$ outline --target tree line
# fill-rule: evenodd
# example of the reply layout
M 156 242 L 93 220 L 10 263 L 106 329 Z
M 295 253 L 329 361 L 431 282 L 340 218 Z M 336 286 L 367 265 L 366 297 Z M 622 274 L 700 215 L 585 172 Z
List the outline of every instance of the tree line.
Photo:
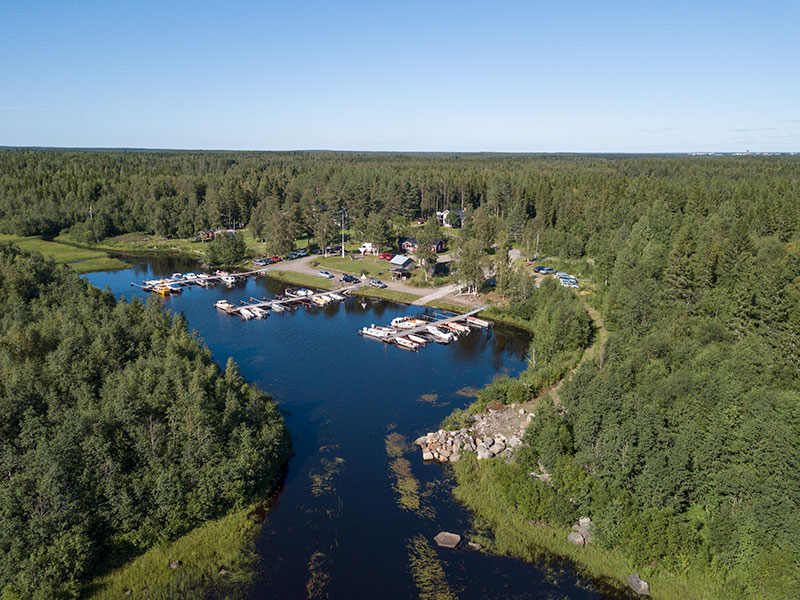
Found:
M 66 268 L 0 243 L 0 443 L 0 589 L 4 598 L 77 598 L 86 582 L 109 565 L 181 535 L 201 523 L 267 494 L 276 485 L 291 448 L 280 410 L 268 396 L 244 382 L 232 360 L 222 372 L 213 361 L 210 351 L 189 331 L 182 316 L 163 311 L 158 302 L 117 302 L 110 293 L 97 290 Z

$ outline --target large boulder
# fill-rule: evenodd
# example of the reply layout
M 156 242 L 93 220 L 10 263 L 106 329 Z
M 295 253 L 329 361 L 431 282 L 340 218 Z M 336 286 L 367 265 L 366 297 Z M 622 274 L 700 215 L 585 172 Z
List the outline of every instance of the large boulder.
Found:
M 585 540 L 583 536 L 579 533 L 573 530 L 568 536 L 567 541 L 572 544 L 577 546 L 581 546 L 581 547 L 585 546 Z
M 487 459 L 492 458 L 493 454 L 485 445 L 479 444 L 476 451 L 477 457 L 479 459 Z
M 641 595 L 650 596 L 650 591 L 649 584 L 638 576 L 638 574 L 630 574 L 626 579 L 628 586 L 632 588 L 637 594 Z
M 493 453 L 494 454 L 499 454 L 505 450 L 506 448 L 505 444 L 497 440 L 494 444 L 489 447 L 489 451 Z
M 442 531 L 434 537 L 434 540 L 438 546 L 451 549 L 455 548 L 460 543 L 461 539 L 460 535 Z

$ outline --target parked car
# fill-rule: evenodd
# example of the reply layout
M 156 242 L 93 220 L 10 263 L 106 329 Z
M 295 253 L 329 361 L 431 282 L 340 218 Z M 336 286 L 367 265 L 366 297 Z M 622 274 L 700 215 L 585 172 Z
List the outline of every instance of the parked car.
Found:
M 256 266 L 264 266 L 268 264 L 268 260 L 266 259 L 254 259 L 252 263 Z
M 382 259 L 391 260 L 393 259 L 395 255 L 391 253 L 383 253 L 379 255 L 378 258 Z
M 308 254 L 306 250 L 301 249 L 299 250 L 294 251 L 294 253 L 298 258 L 308 256 Z
M 556 270 L 554 268 L 550 267 L 542 267 L 542 269 L 541 273 L 546 274 L 552 274 L 556 273 Z
M 533 271 L 536 273 L 540 273 L 544 274 L 547 267 L 539 266 L 537 266 L 533 268 Z
M 334 275 L 329 272 L 325 270 L 321 270 L 319 271 L 318 272 L 318 276 L 328 279 L 330 279 L 334 278 Z
M 270 260 L 272 263 L 276 263 L 281 261 L 283 259 L 280 257 L 275 255 L 270 258 Z
M 375 279 L 371 279 L 368 281 L 368 285 L 372 287 L 379 288 L 386 288 L 387 286 L 386 284 L 379 280 Z
M 356 277 L 348 274 L 344 274 L 340 279 L 341 282 L 352 283 L 358 283 L 359 279 Z

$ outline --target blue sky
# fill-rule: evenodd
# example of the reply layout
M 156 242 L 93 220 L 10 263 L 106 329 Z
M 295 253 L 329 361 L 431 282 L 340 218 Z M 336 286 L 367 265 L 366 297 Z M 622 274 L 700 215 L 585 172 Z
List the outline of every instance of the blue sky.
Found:
M 44 2 L 14 0 L 4 4 L 0 21 L 0 145 L 174 148 L 581 152 L 800 151 L 800 2 L 631 1 L 425 2 L 218 2 Z

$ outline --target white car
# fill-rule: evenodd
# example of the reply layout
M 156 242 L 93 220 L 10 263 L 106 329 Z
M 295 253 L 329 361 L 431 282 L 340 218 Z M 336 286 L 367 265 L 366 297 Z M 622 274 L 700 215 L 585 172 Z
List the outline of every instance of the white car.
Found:
M 330 279 L 334 278 L 334 275 L 329 272 L 325 270 L 321 270 L 319 271 L 318 272 L 318 276 L 328 279 Z

